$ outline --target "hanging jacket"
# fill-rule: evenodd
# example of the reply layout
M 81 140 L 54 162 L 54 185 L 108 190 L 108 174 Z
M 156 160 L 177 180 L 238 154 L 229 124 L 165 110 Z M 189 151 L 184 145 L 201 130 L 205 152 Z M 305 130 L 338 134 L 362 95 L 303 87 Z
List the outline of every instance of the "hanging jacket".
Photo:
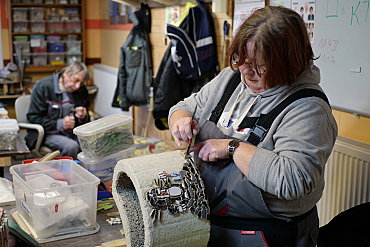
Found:
M 171 54 L 171 49 L 172 45 L 170 43 L 163 57 L 153 83 L 154 95 L 154 102 L 153 115 L 156 127 L 160 130 L 168 129 L 167 118 L 170 108 L 185 98 L 191 95 L 191 93 L 199 91 L 201 87 L 213 78 L 212 74 L 205 75 L 194 80 L 190 81 L 185 80 L 179 77 L 174 66 Z M 184 19 L 179 26 L 182 30 L 189 30 L 188 25 L 189 25 L 188 18 L 184 18 Z M 187 4 L 187 8 L 189 9 L 194 6 Z M 186 8 L 183 12 L 187 12 Z
M 131 105 L 142 106 L 149 104 L 149 97 L 150 87 L 152 83 L 152 77 L 153 73 L 152 64 L 151 50 L 148 33 L 150 32 L 151 24 L 151 16 L 149 6 L 142 3 L 140 10 L 130 14 L 130 19 L 134 24 L 134 26 L 120 50 L 120 61 L 117 79 L 117 85 L 114 97 L 113 96 L 112 107 L 116 107 L 120 108 L 124 111 L 128 111 Z

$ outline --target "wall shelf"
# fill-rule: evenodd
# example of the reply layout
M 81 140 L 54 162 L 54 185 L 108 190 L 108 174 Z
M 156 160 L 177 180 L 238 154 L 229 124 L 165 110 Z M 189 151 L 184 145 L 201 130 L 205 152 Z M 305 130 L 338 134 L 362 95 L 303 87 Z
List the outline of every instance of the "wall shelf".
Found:
M 12 0 L 7 0 L 8 11 L 9 31 L 9 37 L 11 61 L 15 63 L 15 49 L 13 44 L 15 36 L 19 36 L 42 35 L 46 36 L 49 35 L 56 35 L 61 36 L 63 41 L 66 40 L 68 35 L 77 35 L 77 39 L 82 41 L 81 44 L 81 55 L 72 58 L 75 59 L 81 59 L 81 61 L 85 63 L 86 57 L 85 27 L 85 0 L 79 0 L 80 4 L 59 4 L 58 0 L 54 0 L 55 4 L 48 4 L 26 3 L 12 3 Z M 28 8 L 30 9 L 34 7 L 40 8 L 41 7 L 46 9 L 44 20 L 47 21 L 47 12 L 49 12 L 53 9 L 57 9 L 60 15 L 60 11 L 70 8 L 78 8 L 79 16 L 81 23 L 81 31 L 79 32 L 70 32 L 70 30 L 66 30 L 62 32 L 48 32 L 46 23 L 45 32 L 30 32 L 31 28 L 26 32 L 13 32 L 13 13 L 14 9 L 19 8 Z M 48 65 L 51 63 L 48 59 L 47 65 L 38 66 L 33 64 L 32 59 L 30 64 L 25 67 L 24 72 L 50 72 L 59 71 L 67 65 L 70 60 L 65 57 L 64 65 Z M 28 17 L 26 21 L 30 21 L 30 17 Z M 48 49 L 47 52 L 51 52 L 53 51 Z M 28 41 L 30 41 L 30 37 L 28 37 Z M 76 51 L 76 55 L 80 53 Z M 77 28 L 73 28 L 78 31 Z M 63 51 L 67 52 L 66 49 Z

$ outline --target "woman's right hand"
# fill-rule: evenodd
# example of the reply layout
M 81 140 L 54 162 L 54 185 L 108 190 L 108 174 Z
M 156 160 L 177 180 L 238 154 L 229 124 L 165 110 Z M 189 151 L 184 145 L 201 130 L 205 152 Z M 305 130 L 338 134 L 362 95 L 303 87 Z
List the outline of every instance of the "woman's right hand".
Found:
M 172 125 L 171 129 L 171 133 L 174 138 L 175 141 L 178 146 L 181 146 L 181 140 L 187 142 L 192 139 L 192 137 L 197 135 L 198 134 L 200 129 L 199 130 L 198 122 L 194 120 L 191 119 L 191 117 L 181 117 Z M 193 121 L 193 125 L 192 127 L 191 121 Z

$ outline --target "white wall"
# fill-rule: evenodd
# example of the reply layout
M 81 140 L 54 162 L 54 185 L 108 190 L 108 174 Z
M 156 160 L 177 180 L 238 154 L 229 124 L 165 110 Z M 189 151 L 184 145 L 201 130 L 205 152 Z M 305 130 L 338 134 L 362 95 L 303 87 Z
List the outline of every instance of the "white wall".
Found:
M 101 64 L 94 64 L 94 84 L 98 87 L 98 91 L 95 97 L 94 102 L 94 112 L 100 117 L 105 117 L 114 114 L 126 114 L 132 117 L 132 108 L 131 106 L 129 112 L 122 111 L 120 108 L 115 108 L 111 106 L 111 105 L 116 88 L 117 80 L 118 69 L 113 67 Z

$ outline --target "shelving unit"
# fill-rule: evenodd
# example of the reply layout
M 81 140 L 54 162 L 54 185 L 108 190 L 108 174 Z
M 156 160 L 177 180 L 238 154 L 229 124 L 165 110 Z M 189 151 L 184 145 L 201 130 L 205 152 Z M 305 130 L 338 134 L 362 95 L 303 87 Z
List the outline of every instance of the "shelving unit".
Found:
M 60 4 L 58 0 L 54 0 L 54 4 L 27 3 L 15 3 L 16 1 L 12 0 L 8 0 L 9 26 L 9 41 L 10 45 L 11 61 L 15 63 L 15 57 L 13 54 L 15 53 L 14 44 L 14 37 L 21 35 L 28 36 L 30 41 L 30 35 L 58 35 L 62 37 L 62 40 L 66 40 L 68 35 L 77 35 L 77 40 L 81 41 L 82 62 L 85 62 L 86 58 L 85 28 L 84 22 L 85 18 L 85 0 L 79 0 L 79 4 Z M 46 28 L 45 32 L 30 32 L 30 27 L 27 32 L 14 32 L 13 25 L 13 14 L 14 8 L 44 8 L 47 10 L 55 9 L 78 8 L 81 22 L 81 32 L 69 32 L 65 30 L 65 28 L 63 32 L 49 32 Z M 62 65 L 50 65 L 48 55 L 47 65 L 43 65 L 39 66 L 35 65 L 30 65 L 25 67 L 25 73 L 32 72 L 48 72 L 59 71 L 67 65 L 67 61 Z M 28 1 L 22 0 L 18 2 L 35 2 L 34 0 Z M 47 19 L 47 15 L 45 14 L 44 20 L 48 21 Z M 72 0 L 67 0 L 68 3 Z M 49 46 L 47 51 L 49 53 Z M 29 16 L 27 20 L 30 20 Z

